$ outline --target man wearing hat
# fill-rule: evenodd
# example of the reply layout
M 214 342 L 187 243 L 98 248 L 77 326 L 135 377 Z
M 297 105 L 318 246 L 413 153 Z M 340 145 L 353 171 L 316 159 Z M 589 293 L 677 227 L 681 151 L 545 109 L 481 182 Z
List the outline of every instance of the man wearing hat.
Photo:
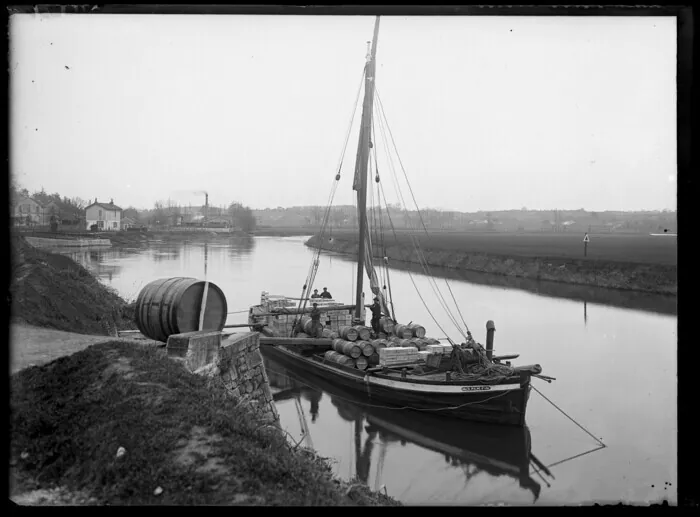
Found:
M 321 338 L 322 326 L 320 322 L 321 312 L 318 308 L 318 304 L 313 302 L 313 308 L 310 314 L 311 320 L 311 337 L 316 338 Z
M 371 322 L 371 326 L 375 334 L 378 335 L 380 331 L 380 326 L 381 308 L 378 297 L 374 297 L 374 303 L 370 307 L 372 315 Z
M 326 287 L 323 287 L 323 291 L 320 295 L 321 298 L 330 299 L 332 299 L 332 296 L 330 292 L 329 293 Z

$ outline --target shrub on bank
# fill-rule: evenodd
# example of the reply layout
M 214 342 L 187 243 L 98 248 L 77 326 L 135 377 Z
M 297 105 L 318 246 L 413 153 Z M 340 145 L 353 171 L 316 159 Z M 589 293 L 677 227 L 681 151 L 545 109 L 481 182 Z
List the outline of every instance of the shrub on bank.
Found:
M 12 320 L 38 326 L 79 333 L 110 335 L 116 329 L 136 328 L 133 322 L 133 311 L 115 291 L 101 283 L 90 272 L 67 256 L 46 252 L 28 245 L 22 237 L 14 237 L 12 241 L 12 265 L 10 291 Z

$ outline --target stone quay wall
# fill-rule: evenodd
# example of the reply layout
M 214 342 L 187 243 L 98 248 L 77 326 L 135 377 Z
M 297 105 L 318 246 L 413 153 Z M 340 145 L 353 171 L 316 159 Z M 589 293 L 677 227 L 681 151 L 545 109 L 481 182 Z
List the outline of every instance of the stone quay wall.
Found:
M 223 344 L 220 332 L 201 331 L 169 336 L 167 347 L 168 355 L 174 359 L 182 361 L 187 369 L 196 374 L 221 379 L 230 394 L 248 406 L 263 423 L 279 426 L 279 416 L 273 399 L 259 346 L 259 333 L 250 332 L 232 335 Z

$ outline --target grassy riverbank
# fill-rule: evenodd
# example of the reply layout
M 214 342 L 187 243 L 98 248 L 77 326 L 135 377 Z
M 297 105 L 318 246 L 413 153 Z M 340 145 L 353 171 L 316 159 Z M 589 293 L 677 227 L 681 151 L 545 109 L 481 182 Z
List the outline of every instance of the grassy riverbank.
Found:
M 445 233 L 418 237 L 427 262 L 430 266 L 452 268 L 525 278 L 672 295 L 677 293 L 676 243 L 674 237 L 654 237 L 642 235 L 596 235 L 592 237 L 587 256 L 583 257 L 583 244 L 579 235 L 558 234 L 456 233 Z M 397 239 L 389 236 L 386 241 L 386 255 L 392 260 L 413 263 L 420 263 L 408 234 L 399 234 Z M 334 232 L 332 241 L 324 239 L 321 247 L 326 250 L 357 255 L 357 235 L 348 231 Z M 306 244 L 317 247 L 318 241 L 314 235 Z M 379 250 L 375 248 L 375 252 L 379 257 Z
M 93 504 L 223 505 L 228 504 L 296 505 L 396 504 L 392 500 L 361 486 L 351 486 L 334 479 L 327 463 L 309 451 L 293 449 L 279 429 L 261 426 L 219 383 L 186 372 L 182 365 L 167 358 L 162 349 L 115 341 L 100 344 L 43 366 L 26 369 L 11 377 L 11 496 L 34 490 L 53 490 L 58 499 L 73 504 L 80 498 Z M 125 448 L 125 455 L 117 457 L 119 447 Z
M 319 230 L 319 226 L 309 227 L 283 227 L 257 227 L 252 233 L 257 236 L 278 236 L 282 237 L 291 236 L 307 236 L 316 234 Z
M 72 332 L 90 334 L 113 335 L 116 329 L 134 329 L 133 310 L 117 293 L 98 281 L 91 273 L 68 257 L 39 250 L 27 244 L 22 237 L 14 236 L 11 241 L 12 261 L 10 288 L 12 321 Z

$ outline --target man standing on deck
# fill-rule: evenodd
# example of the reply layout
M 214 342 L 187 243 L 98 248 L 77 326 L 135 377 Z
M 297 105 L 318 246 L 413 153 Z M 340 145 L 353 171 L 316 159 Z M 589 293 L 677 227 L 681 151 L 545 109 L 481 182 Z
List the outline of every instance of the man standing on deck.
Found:
M 378 297 L 374 297 L 374 303 L 370 307 L 372 315 L 371 322 L 371 326 L 375 334 L 378 335 L 380 330 L 380 326 L 381 308 Z
M 320 295 L 321 298 L 330 299 L 332 299 L 332 296 L 330 292 L 328 292 L 326 286 L 325 288 L 324 286 L 323 291 Z
M 318 294 L 318 289 L 314 289 L 314 291 L 312 295 L 311 294 L 311 298 L 318 298 L 322 296 Z
M 313 308 L 310 314 L 311 320 L 312 321 L 311 326 L 311 337 L 316 338 L 321 338 L 321 333 L 322 327 L 320 321 L 321 316 L 321 312 L 318 308 L 317 303 L 313 303 Z

